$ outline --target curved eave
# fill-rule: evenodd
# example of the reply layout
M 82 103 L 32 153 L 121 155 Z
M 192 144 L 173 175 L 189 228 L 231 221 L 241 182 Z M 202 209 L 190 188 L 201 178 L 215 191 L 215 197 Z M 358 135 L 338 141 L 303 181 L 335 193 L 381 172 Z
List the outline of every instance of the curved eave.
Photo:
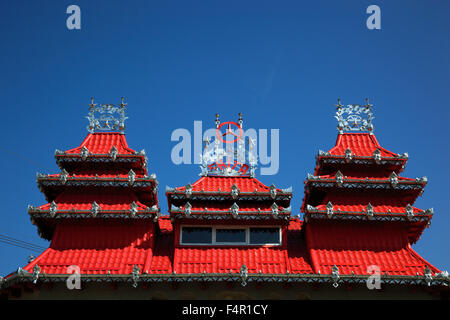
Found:
M 292 196 L 292 192 L 277 193 L 276 197 L 271 196 L 270 192 L 240 192 L 237 197 L 233 197 L 230 192 L 206 191 L 194 191 L 190 194 L 186 194 L 186 192 L 173 189 L 169 190 L 166 189 L 166 196 L 170 199 L 181 200 L 179 199 L 192 200 L 252 200 L 283 201 L 287 201 L 291 200 Z
M 221 282 L 228 283 L 236 283 L 244 286 L 249 283 L 289 283 L 322 284 L 337 288 L 341 285 L 351 284 L 356 285 L 366 286 L 368 279 L 374 275 L 344 275 L 318 274 L 267 274 L 249 273 L 245 274 L 237 273 L 210 273 L 188 274 L 147 274 L 81 274 L 80 277 L 83 283 L 93 282 L 97 283 L 101 282 L 106 283 L 123 283 L 135 288 L 140 285 L 162 283 L 190 283 L 194 282 L 205 283 Z M 380 275 L 380 285 L 392 285 L 417 286 L 439 288 L 448 288 L 450 284 L 449 276 L 441 274 L 428 276 L 429 275 Z M 6 278 L 1 280 L 0 285 L 3 290 L 20 283 L 31 283 L 29 284 L 60 282 L 66 282 L 70 274 L 34 274 L 21 270 Z
M 396 183 L 392 183 L 389 179 L 352 179 L 344 178 L 342 183 L 338 183 L 338 179 L 334 178 L 328 178 L 312 177 L 305 180 L 305 188 L 315 188 L 313 187 L 322 188 L 355 188 L 378 189 L 386 189 L 409 190 L 423 190 L 427 183 L 426 181 L 417 180 L 400 180 Z
M 82 157 L 81 153 L 73 153 L 69 154 L 62 152 L 57 151 L 55 154 L 56 164 L 62 169 L 65 167 L 61 164 L 68 163 L 134 163 L 138 162 L 142 167 L 146 168 L 147 164 L 147 159 L 145 155 L 129 154 L 117 154 L 115 158 L 112 157 L 111 154 L 90 154 L 85 158 Z

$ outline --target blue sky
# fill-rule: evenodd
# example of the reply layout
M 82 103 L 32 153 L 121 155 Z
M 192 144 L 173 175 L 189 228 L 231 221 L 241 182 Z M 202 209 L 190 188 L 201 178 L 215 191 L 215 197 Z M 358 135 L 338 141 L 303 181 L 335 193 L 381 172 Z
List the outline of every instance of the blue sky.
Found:
M 182 1 L 4 1 L 0 2 L 1 69 L 2 134 L 0 142 L 0 166 L 3 170 L 0 188 L 2 200 L 0 233 L 43 246 L 50 244 L 39 237 L 27 214 L 27 204 L 40 205 L 46 201 L 38 189 L 35 178 L 36 172 L 58 173 L 53 150 L 77 147 L 86 136 L 88 104 L 92 95 L 101 103 L 119 103 L 122 95 L 128 104 L 127 139 L 130 146 L 137 150 L 145 148 L 149 157 L 150 171 L 156 173 L 161 186 L 159 196 L 162 209 L 167 211 L 164 185 L 179 186 L 197 180 L 199 169 L 196 165 L 173 165 L 169 154 L 175 143 L 170 141 L 171 132 L 178 127 L 193 130 L 194 119 L 212 127 L 215 113 L 220 113 L 223 121 L 234 121 L 238 112 L 243 112 L 246 128 L 280 128 L 280 170 L 276 176 L 258 176 L 265 183 L 283 187 L 294 186 L 292 206 L 298 213 L 303 197 L 303 179 L 313 171 L 317 149 L 327 150 L 334 145 L 337 133 L 333 107 L 339 96 L 345 104 L 362 104 L 367 96 L 374 105 L 376 138 L 385 148 L 398 153 L 408 152 L 410 157 L 403 175 L 409 177 L 428 176 L 429 182 L 423 195 L 415 204 L 420 208 L 435 208 L 431 226 L 413 248 L 438 268 L 449 270 L 450 217 L 448 207 L 450 174 L 449 167 L 450 75 L 449 2 L 439 1 Z M 30 251 L 0 244 L 0 275 L 4 275 L 25 264 Z M 81 7 L 81 30 L 67 30 L 66 25 L 66 7 L 75 3 Z M 373 3 L 381 7 L 381 30 L 367 30 L 365 9 Z

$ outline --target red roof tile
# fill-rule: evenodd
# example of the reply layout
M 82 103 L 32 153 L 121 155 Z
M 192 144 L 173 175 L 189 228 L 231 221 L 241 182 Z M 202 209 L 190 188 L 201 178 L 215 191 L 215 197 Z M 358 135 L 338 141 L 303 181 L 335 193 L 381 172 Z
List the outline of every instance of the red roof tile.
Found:
M 333 155 L 345 155 L 345 151 L 348 147 L 356 156 L 372 156 L 377 147 L 380 151 L 382 157 L 396 157 L 396 154 L 380 146 L 375 136 L 375 135 L 367 133 L 344 133 L 338 135 L 335 147 L 329 150 L 329 153 Z
M 367 268 L 371 265 L 379 266 L 382 274 L 386 272 L 390 275 L 414 275 L 418 272 L 422 276 L 426 265 L 435 273 L 440 271 L 420 258 L 410 247 L 406 231 L 397 225 L 379 225 L 359 223 L 357 226 L 351 223 L 323 223 L 317 224 L 309 224 L 307 230 L 307 239 L 312 261 L 316 272 L 320 270 L 321 274 L 331 274 L 332 265 L 337 265 L 340 274 L 351 274 L 352 270 L 356 274 L 368 274 Z
M 240 192 L 254 192 L 256 188 L 258 192 L 269 192 L 270 188 L 255 178 L 243 176 L 206 176 L 201 178 L 192 184 L 192 191 L 218 191 L 219 187 L 223 192 L 231 192 L 231 188 L 234 183 L 239 188 Z M 175 189 L 183 192 L 185 190 L 185 186 L 181 187 Z
M 140 222 L 135 224 L 123 224 L 97 225 L 93 224 L 71 225 L 66 224 L 57 226 L 51 246 L 23 269 L 31 273 L 35 264 L 39 265 L 41 272 L 48 274 L 66 274 L 68 266 L 75 265 L 79 266 L 82 274 L 105 274 L 109 271 L 113 274 L 130 274 L 135 263 L 142 271 L 145 267 L 146 262 L 150 261 L 152 254 L 153 228 L 151 223 Z
M 85 139 L 79 147 L 65 151 L 70 154 L 72 153 L 79 154 L 84 145 L 91 153 L 98 154 L 108 154 L 114 145 L 117 149 L 119 154 L 135 154 L 135 151 L 128 147 L 126 139 L 124 134 L 113 132 L 104 132 L 100 133 L 89 133 Z
M 287 251 L 290 268 L 291 272 L 296 274 L 313 273 L 313 271 L 310 260 L 303 233 L 301 229 L 303 224 L 304 223 L 297 218 L 292 218 L 289 225 L 288 230 L 288 235 L 287 239 L 288 243 Z
M 131 192 L 118 191 L 114 192 L 111 191 L 107 192 L 98 192 L 86 193 L 63 192 L 54 200 L 57 205 L 57 210 L 91 210 L 94 201 L 99 205 L 101 210 L 129 210 L 130 206 L 133 201 L 137 204 L 140 210 L 144 210 L 148 207 L 138 201 L 137 196 Z M 38 207 L 43 210 L 50 210 L 50 203 Z

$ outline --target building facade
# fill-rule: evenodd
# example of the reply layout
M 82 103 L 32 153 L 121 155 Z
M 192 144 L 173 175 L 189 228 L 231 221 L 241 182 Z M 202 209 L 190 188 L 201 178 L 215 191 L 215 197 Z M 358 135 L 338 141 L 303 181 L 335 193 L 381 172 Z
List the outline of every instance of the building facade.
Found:
M 217 114 L 216 121 L 217 134 L 214 141 L 206 140 L 202 157 L 201 176 L 196 182 L 177 187 L 165 187 L 169 213 L 161 213 L 157 198 L 158 184 L 155 174 L 148 174 L 148 161 L 144 150 L 137 152 L 129 147 L 124 134 L 125 104 L 123 100 L 119 106 L 90 104 L 88 134 L 79 147 L 65 151 L 56 150 L 55 157 L 61 172 L 56 174 L 37 174 L 37 182 L 47 201 L 43 206 L 29 206 L 28 213 L 40 236 L 50 241 L 50 247 L 27 265 L 1 279 L 1 296 L 8 299 L 337 299 L 448 299 L 450 280 L 447 273 L 434 267 L 411 248 L 430 223 L 433 213 L 432 209 L 420 209 L 413 206 L 428 181 L 425 177 L 413 179 L 400 176 L 408 159 L 408 154 L 396 154 L 382 147 L 373 134 L 371 105 L 336 105 L 339 132 L 335 146 L 327 152 L 318 151 L 314 173 L 307 176 L 302 206 L 303 220 L 291 213 L 292 188 L 264 184 L 254 176 L 258 158 L 252 147 L 252 138 L 246 143 L 241 114 L 237 122 L 221 123 Z M 222 146 L 230 143 L 236 146 L 231 152 Z M 222 135 L 224 124 L 229 125 Z

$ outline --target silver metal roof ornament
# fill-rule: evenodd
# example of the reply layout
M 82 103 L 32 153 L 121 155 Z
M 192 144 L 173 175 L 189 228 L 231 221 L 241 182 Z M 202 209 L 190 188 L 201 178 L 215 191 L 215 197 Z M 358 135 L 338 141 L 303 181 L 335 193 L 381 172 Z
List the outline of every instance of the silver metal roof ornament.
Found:
M 35 264 L 33 268 L 33 272 L 32 277 L 33 275 L 33 283 L 36 284 L 38 279 L 41 272 L 41 269 L 39 265 L 37 264 Z
M 138 206 L 135 202 L 136 201 L 133 201 L 130 206 L 130 213 L 132 217 L 135 217 L 137 213 L 139 207 Z
M 88 158 L 89 152 L 89 151 L 86 146 L 83 146 L 81 149 L 80 155 L 83 161 L 86 160 L 87 156 Z
M 274 202 L 271 207 L 272 215 L 277 216 L 279 213 L 279 209 L 278 205 Z
M 216 134 L 212 142 L 208 136 L 204 141 L 205 145 L 202 154 L 200 155 L 201 163 L 201 176 L 213 175 L 222 176 L 247 176 L 254 177 L 258 161 L 258 157 L 256 153 L 256 141 L 249 136 L 247 149 L 246 146 L 245 136 L 242 127 L 243 124 L 242 113 L 239 113 L 239 118 L 237 122 L 225 122 L 221 123 L 217 113 L 215 122 L 216 128 Z M 221 132 L 224 128 L 226 133 Z
M 345 151 L 345 159 L 346 163 L 349 163 L 352 159 L 352 152 L 350 148 L 347 148 Z
M 406 214 L 408 218 L 409 219 L 414 217 L 413 208 L 410 204 L 407 204 L 406 209 L 405 207 Z
M 336 174 L 336 183 L 338 187 L 342 187 L 344 180 L 344 176 L 341 171 L 338 170 Z
M 119 131 L 124 134 L 125 126 L 124 121 L 129 118 L 125 116 L 125 112 L 127 104 L 124 103 L 124 99 L 122 96 L 120 105 L 108 104 L 102 104 L 98 106 L 94 101 L 94 98 L 91 98 L 91 104 L 89 104 L 89 112 L 87 118 L 89 122 L 87 129 L 90 133 L 94 133 L 96 131 Z
M 373 207 L 369 202 L 366 208 L 368 217 L 370 220 L 373 217 L 374 213 Z
M 327 212 L 327 213 L 328 218 L 332 218 L 331 217 L 334 213 L 333 208 L 333 204 L 329 201 L 326 206 Z
M 114 146 L 113 145 L 110 151 L 110 155 L 114 162 L 116 160 L 118 153 L 118 149 Z
M 136 263 L 133 267 L 132 272 L 132 277 L 133 285 L 131 285 L 135 288 L 137 287 L 140 274 L 140 269 Z
M 92 204 L 91 208 L 91 212 L 94 218 L 95 217 L 96 217 L 101 208 L 100 207 L 95 201 Z
M 184 210 L 185 216 L 190 216 L 192 211 L 192 205 L 188 202 L 187 201 L 184 207 Z
M 60 180 L 63 185 L 67 182 L 68 174 L 68 172 L 63 168 L 60 175 Z
M 193 188 L 191 184 L 187 184 L 185 187 L 185 192 L 186 198 L 190 198 L 190 197 L 192 194 Z
M 277 190 L 274 184 L 273 183 L 270 187 L 270 195 L 272 199 L 275 199 L 277 195 Z
M 233 184 L 231 188 L 231 193 L 232 199 L 236 199 L 239 195 L 240 190 L 239 189 L 236 185 L 237 184 Z
M 389 178 L 389 180 L 393 188 L 395 188 L 398 184 L 398 177 L 396 173 L 394 172 L 392 172 Z
M 238 216 L 239 212 L 239 206 L 234 202 L 231 207 L 230 210 L 233 217 L 236 218 Z
M 365 105 L 348 105 L 345 107 L 341 104 L 341 100 L 339 98 L 336 107 L 336 113 L 335 117 L 338 121 L 338 125 L 337 127 L 340 134 L 341 134 L 345 131 L 367 131 L 372 134 L 374 129 L 372 123 L 374 117 L 371 111 L 373 105 L 369 103 L 369 99 L 367 97 Z
M 135 181 L 136 175 L 135 173 L 131 168 L 128 174 L 128 177 L 129 185 L 133 185 Z
M 248 269 L 246 265 L 244 264 L 243 264 L 240 269 L 241 284 L 242 286 L 246 286 L 247 285 L 248 273 Z
M 52 201 L 50 205 L 49 214 L 50 212 L 51 217 L 54 217 L 56 215 L 57 211 L 57 207 L 58 207 L 56 203 L 54 202 L 56 201 Z
M 374 161 L 378 164 L 381 160 L 381 152 L 379 148 L 378 148 L 374 151 L 373 155 Z
M 334 264 L 332 268 L 332 272 L 331 276 L 333 281 L 333 287 L 336 288 L 339 286 L 338 282 L 340 278 L 339 271 L 338 267 L 335 265 Z
M 429 267 L 427 265 L 424 270 L 424 274 L 425 280 L 428 286 L 430 286 L 433 279 L 432 273 Z

